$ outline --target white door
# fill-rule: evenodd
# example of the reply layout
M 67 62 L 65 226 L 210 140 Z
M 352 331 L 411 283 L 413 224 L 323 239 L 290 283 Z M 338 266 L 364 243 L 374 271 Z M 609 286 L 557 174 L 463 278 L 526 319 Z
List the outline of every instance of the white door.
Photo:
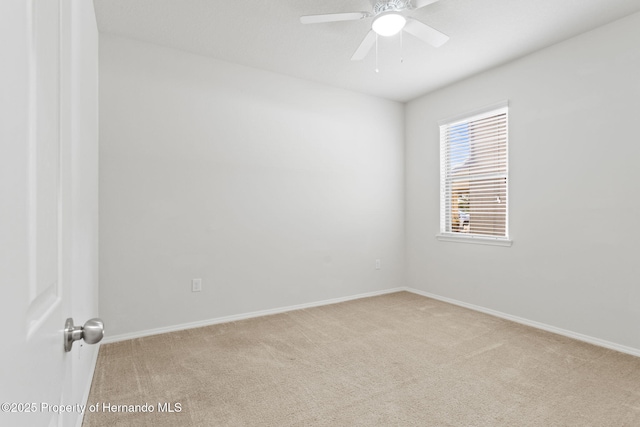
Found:
M 87 198 L 87 189 L 97 191 L 97 177 L 87 173 L 89 167 L 97 168 L 97 66 L 97 45 L 97 34 L 91 0 L 1 0 L 0 6 L 0 318 L 2 331 L 0 335 L 0 426 L 73 426 L 81 420 L 81 406 L 91 372 L 96 349 L 85 351 L 77 342 L 71 352 L 66 353 L 62 344 L 65 318 L 93 309 L 92 317 L 97 316 L 96 270 L 97 218 L 95 194 Z M 75 318 L 75 323 L 81 325 L 87 318 Z M 79 250 L 88 250 L 88 255 L 80 256 Z

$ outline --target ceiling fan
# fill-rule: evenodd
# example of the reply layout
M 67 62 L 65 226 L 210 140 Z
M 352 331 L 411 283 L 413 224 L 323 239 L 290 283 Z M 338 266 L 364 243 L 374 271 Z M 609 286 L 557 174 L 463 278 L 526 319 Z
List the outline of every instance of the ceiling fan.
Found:
M 439 0 L 377 0 L 371 12 L 362 11 L 358 12 L 338 13 L 302 16 L 300 19 L 301 23 L 306 24 L 359 20 L 373 17 L 371 29 L 367 34 L 351 58 L 351 60 L 362 60 L 368 53 L 375 43 L 378 35 L 387 37 L 397 34 L 403 30 L 423 41 L 435 47 L 441 47 L 450 37 L 423 23 L 408 16 L 412 11 L 434 3 Z

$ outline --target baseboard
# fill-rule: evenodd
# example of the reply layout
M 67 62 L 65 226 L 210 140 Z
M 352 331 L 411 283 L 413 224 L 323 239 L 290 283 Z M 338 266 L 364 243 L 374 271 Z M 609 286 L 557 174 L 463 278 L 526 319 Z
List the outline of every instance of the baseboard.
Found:
M 242 320 L 252 318 L 282 313 L 297 310 L 327 305 L 359 299 L 403 291 L 408 290 L 403 287 L 396 288 L 336 298 L 314 302 L 252 312 L 210 319 L 158 328 L 111 336 L 106 336 L 101 342 L 105 344 L 132 339 L 172 332 L 189 329 Z
M 94 349 L 94 353 L 91 360 L 91 365 L 90 371 L 88 376 L 88 380 L 84 390 L 80 404 L 86 407 L 89 397 L 91 389 L 94 374 L 97 363 L 98 355 L 101 343 L 98 343 Z M 83 422 L 86 411 L 81 413 L 80 413 L 77 419 L 76 427 L 82 427 Z
M 640 349 L 625 346 L 597 338 L 567 330 L 539 322 L 515 316 L 494 310 L 471 304 L 412 288 L 407 288 L 401 289 L 409 292 L 448 303 L 508 320 L 521 324 L 574 339 L 598 346 L 618 351 L 619 352 L 640 357 Z
M 171 332 L 236 321 L 263 316 L 332 304 L 381 295 L 403 291 L 409 292 L 501 318 L 535 328 L 627 354 L 640 357 L 640 349 L 626 346 L 604 340 L 528 319 L 516 316 L 468 303 L 445 297 L 410 287 L 398 287 L 390 289 L 325 300 L 302 304 L 233 315 L 164 327 L 105 337 L 101 343 L 105 344 Z M 85 402 L 88 397 L 90 384 L 86 391 Z M 95 357 L 97 358 L 97 351 Z

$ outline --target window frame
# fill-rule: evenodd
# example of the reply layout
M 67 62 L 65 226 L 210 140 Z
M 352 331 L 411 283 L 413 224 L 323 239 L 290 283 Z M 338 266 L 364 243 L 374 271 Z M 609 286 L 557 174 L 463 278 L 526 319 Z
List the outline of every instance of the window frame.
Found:
M 509 191 L 510 187 L 509 182 L 509 108 L 508 101 L 502 101 L 476 110 L 438 121 L 440 138 L 440 215 L 440 231 L 435 237 L 441 241 L 492 245 L 501 246 L 511 246 L 512 242 L 509 228 L 510 196 Z M 470 123 L 476 121 L 502 113 L 506 113 L 506 143 L 505 170 L 504 174 L 506 181 L 505 231 L 503 236 L 492 236 L 451 231 L 451 188 L 445 184 L 453 181 L 446 173 L 451 171 L 447 167 L 447 142 L 445 137 L 448 127 L 454 125 L 466 122 Z

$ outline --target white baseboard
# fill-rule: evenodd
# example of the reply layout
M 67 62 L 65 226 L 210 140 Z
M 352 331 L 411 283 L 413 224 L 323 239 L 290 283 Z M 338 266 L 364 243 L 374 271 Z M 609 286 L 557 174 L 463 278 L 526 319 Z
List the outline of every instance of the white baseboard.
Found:
M 390 289 L 325 300 L 302 304 L 233 315 L 153 329 L 105 337 L 102 342 L 106 344 L 121 341 L 183 330 L 247 319 L 332 304 L 369 297 L 404 291 L 406 291 L 448 303 L 508 320 L 521 324 L 567 337 L 634 356 L 640 357 L 640 349 L 626 346 L 553 326 L 464 302 L 408 287 L 399 287 Z M 89 389 L 87 389 L 86 396 L 87 398 Z
M 402 289 L 409 292 L 448 303 L 508 320 L 521 324 L 560 335 L 598 346 L 614 350 L 631 355 L 640 357 L 640 349 L 625 346 L 597 338 L 578 333 L 535 321 L 504 313 L 494 310 L 471 304 L 412 288 L 407 288 Z
M 94 375 L 101 343 L 98 343 L 94 348 L 94 352 L 91 359 L 91 366 L 90 370 L 82 397 L 80 404 L 86 407 L 91 389 L 93 377 Z M 76 427 L 82 427 L 83 422 L 86 411 L 81 413 L 80 413 L 77 419 Z
M 172 332 L 189 329 L 236 321 L 252 318 L 282 313 L 297 310 L 333 304 L 347 301 L 393 293 L 408 290 L 403 287 L 396 288 L 366 293 L 302 304 L 258 311 L 210 319 L 158 328 L 111 336 L 107 336 L 101 341 L 105 344 L 132 339 Z

